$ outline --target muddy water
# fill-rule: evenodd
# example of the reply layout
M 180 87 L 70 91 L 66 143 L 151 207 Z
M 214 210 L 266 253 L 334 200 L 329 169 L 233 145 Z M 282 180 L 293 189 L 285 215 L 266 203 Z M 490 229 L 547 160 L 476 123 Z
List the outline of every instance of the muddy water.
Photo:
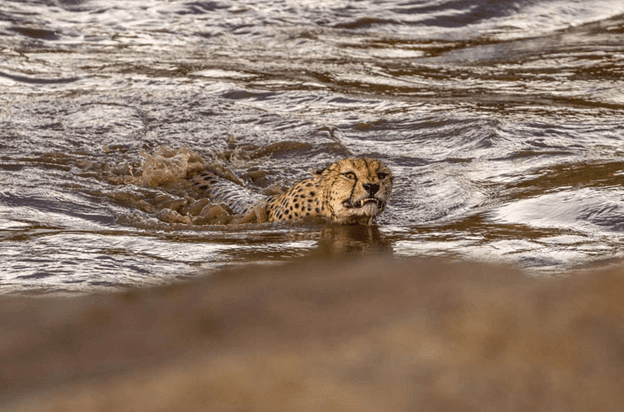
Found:
M 622 117 L 624 110 L 624 6 L 618 1 L 600 0 L 589 5 L 576 1 L 487 2 L 417 1 L 410 2 L 202 1 L 46 1 L 3 1 L 0 12 L 0 293 L 37 293 L 111 290 L 169 282 L 208 273 L 225 265 L 291 261 L 303 256 L 383 253 L 401 257 L 433 255 L 510 263 L 546 275 L 622 259 L 623 202 Z M 257 192 L 276 192 L 335 159 L 354 155 L 384 159 L 396 175 L 392 202 L 373 228 L 339 227 L 312 220 L 291 225 L 243 223 L 203 214 L 198 195 L 188 187 L 185 177 L 202 166 L 220 167 Z

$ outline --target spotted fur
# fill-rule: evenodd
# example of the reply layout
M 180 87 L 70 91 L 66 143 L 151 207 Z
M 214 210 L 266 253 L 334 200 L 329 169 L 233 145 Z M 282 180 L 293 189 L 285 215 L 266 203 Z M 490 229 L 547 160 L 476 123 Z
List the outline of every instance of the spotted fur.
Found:
M 374 217 L 382 213 L 385 209 L 391 193 L 393 181 L 392 173 L 382 161 L 368 158 L 350 158 L 340 160 L 321 171 L 314 173 L 313 177 L 297 183 L 284 194 L 266 199 L 232 182 L 220 180 L 209 172 L 205 172 L 194 179 L 197 187 L 207 191 L 211 200 L 221 203 L 226 203 L 236 214 L 244 214 L 260 202 L 265 202 L 268 221 L 273 222 L 297 220 L 307 216 L 320 216 L 341 223 L 351 223 L 372 224 Z

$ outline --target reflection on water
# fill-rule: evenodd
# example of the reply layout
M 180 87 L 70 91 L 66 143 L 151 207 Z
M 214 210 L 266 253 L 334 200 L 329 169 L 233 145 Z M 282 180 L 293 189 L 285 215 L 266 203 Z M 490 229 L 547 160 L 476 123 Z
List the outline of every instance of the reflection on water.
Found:
M 330 255 L 389 253 L 399 256 L 436 255 L 517 263 L 538 273 L 556 273 L 581 265 L 621 257 L 622 111 L 624 107 L 624 6 L 617 0 L 601 0 L 590 5 L 575 1 L 491 2 L 331 2 L 267 1 L 218 2 L 196 1 L 6 1 L 0 4 L 0 89 L 0 293 L 82 291 L 162 283 L 232 264 L 286 261 L 313 254 Z M 381 158 L 396 175 L 393 197 L 377 228 L 336 227 L 313 221 L 295 225 L 232 224 L 238 221 L 207 207 L 185 184 L 187 175 L 204 166 L 221 167 L 252 190 L 273 194 L 337 158 L 362 155 Z
M 351 225 L 336 225 L 332 224 L 321 229 L 321 236 L 314 254 L 323 257 L 367 256 L 375 255 L 392 256 L 392 245 L 384 239 L 377 226 Z

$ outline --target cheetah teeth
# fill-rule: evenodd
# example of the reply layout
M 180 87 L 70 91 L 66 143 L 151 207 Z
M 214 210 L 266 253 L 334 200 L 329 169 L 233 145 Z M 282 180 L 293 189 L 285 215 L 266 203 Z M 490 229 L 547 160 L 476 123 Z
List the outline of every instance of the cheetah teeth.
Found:
M 365 206 L 366 204 L 371 203 L 375 203 L 380 210 L 384 206 L 384 202 L 378 199 L 370 198 L 366 198 L 358 201 L 352 202 L 354 201 L 348 201 L 344 202 L 344 206 L 351 208 L 360 208 Z

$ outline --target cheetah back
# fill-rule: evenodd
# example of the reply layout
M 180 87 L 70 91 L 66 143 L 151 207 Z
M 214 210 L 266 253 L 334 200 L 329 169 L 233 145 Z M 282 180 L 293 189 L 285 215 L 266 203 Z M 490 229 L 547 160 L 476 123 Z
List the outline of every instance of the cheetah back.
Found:
M 317 179 L 306 179 L 296 184 L 285 193 L 270 200 L 267 205 L 268 218 L 269 222 L 276 222 L 297 219 L 307 216 L 317 216 L 322 214 L 326 210 L 321 200 L 321 191 L 318 185 Z

